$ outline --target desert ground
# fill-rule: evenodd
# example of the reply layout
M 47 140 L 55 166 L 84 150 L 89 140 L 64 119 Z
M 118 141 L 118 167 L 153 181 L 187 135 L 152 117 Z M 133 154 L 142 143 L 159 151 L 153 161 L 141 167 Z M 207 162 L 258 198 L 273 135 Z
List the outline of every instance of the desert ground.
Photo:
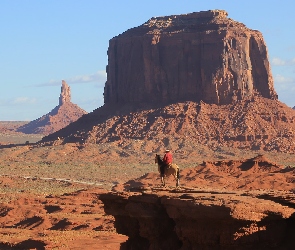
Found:
M 111 190 L 120 192 L 139 185 L 157 189 L 161 186 L 157 165 L 154 161 L 154 153 L 148 142 L 130 141 L 127 148 L 123 149 L 117 144 L 111 142 L 100 145 L 92 144 L 83 145 L 71 143 L 48 146 L 35 144 L 43 135 L 28 135 L 14 132 L 15 123 L 2 123 L 0 146 L 0 219 L 1 249 L 119 249 L 121 244 L 127 240 L 127 236 L 118 234 L 115 229 L 113 216 L 105 214 L 102 203 L 98 196 Z M 242 150 L 231 148 L 220 148 L 216 151 L 201 145 L 195 147 L 194 152 L 188 152 L 191 160 L 175 156 L 175 161 L 181 169 L 180 175 L 181 179 L 180 189 L 186 190 L 191 189 L 206 190 L 210 189 L 223 190 L 250 190 L 254 191 L 273 190 L 295 192 L 295 179 L 294 175 L 295 159 L 294 154 L 273 152 Z M 241 161 L 256 157 L 266 165 L 260 169 L 252 169 L 242 172 L 232 172 L 227 168 L 216 170 L 216 161 L 221 162 L 231 160 Z M 175 189 L 175 182 L 173 178 L 167 178 L 167 189 Z M 145 143 L 145 152 L 135 154 L 141 143 Z M 237 181 L 236 175 L 243 176 Z M 275 167 L 267 167 L 269 162 Z

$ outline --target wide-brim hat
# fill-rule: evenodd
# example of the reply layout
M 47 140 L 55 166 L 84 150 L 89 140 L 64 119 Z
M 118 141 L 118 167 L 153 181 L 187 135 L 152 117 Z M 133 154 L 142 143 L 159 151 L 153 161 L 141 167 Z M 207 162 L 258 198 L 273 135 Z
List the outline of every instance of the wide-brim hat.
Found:
M 171 150 L 167 149 L 166 148 L 166 152 L 169 152 Z

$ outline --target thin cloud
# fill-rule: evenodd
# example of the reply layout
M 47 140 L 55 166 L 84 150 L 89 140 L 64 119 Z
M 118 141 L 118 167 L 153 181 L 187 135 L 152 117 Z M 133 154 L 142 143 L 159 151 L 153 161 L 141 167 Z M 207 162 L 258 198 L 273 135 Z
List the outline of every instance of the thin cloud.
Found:
M 61 80 L 57 81 L 58 80 L 50 80 L 49 82 L 35 85 L 33 86 L 39 87 L 50 86 L 54 86 L 61 85 Z
M 295 58 L 287 60 L 284 60 L 280 58 L 276 57 L 271 60 L 272 65 L 277 66 L 290 66 L 295 64 Z
M 37 100 L 36 98 L 22 97 L 15 97 L 17 98 L 9 99 L 4 100 L 6 99 L 4 99 L 0 100 L 0 106 L 4 106 L 19 105 L 25 105 L 30 104 L 28 105 L 34 104 L 38 101 Z
M 295 79 L 290 77 L 286 77 L 278 74 L 274 76 L 274 82 L 276 90 L 281 91 L 288 91 L 290 93 L 295 91 Z
M 289 77 L 286 77 L 282 75 L 278 74 L 274 76 L 274 81 L 277 83 L 284 83 L 282 84 L 287 83 L 291 83 L 295 82 L 293 78 Z
M 96 73 L 88 75 L 77 76 L 67 79 L 66 78 L 67 83 L 72 84 L 84 83 L 93 82 L 103 82 L 103 84 L 106 80 L 106 72 L 104 71 L 97 71 Z
M 18 97 L 14 99 L 13 99 L 11 103 L 14 104 L 32 104 L 36 103 L 36 99 L 35 98 L 23 97 Z
M 97 71 L 97 72 L 92 74 L 86 75 L 81 75 L 63 79 L 57 80 L 51 80 L 46 83 L 38 84 L 34 86 L 40 87 L 49 86 L 57 86 L 61 85 L 61 81 L 64 80 L 69 84 L 81 84 L 93 82 L 97 82 L 100 85 L 104 86 L 107 76 L 105 71 Z
M 286 61 L 283 60 L 279 58 L 273 58 L 271 62 L 272 62 L 273 65 L 277 66 L 281 66 L 286 64 Z

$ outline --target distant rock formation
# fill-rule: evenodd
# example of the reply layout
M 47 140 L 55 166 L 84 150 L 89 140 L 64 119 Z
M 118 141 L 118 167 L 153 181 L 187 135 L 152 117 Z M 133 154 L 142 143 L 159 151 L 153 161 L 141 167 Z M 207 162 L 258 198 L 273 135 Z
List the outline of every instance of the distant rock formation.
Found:
M 111 103 L 116 104 L 150 102 L 165 103 L 183 101 L 203 101 L 207 103 L 222 104 L 229 104 L 236 100 L 248 99 L 258 95 L 268 98 L 277 99 L 277 95 L 274 89 L 273 78 L 271 73 L 267 50 L 262 34 L 258 31 L 249 29 L 243 24 L 228 18 L 225 10 L 210 10 L 180 15 L 176 15 L 152 18 L 142 25 L 128 30 L 110 40 L 108 53 L 107 80 L 104 91 L 104 98 L 105 104 Z
M 60 93 L 59 102 L 59 106 L 60 106 L 68 102 L 71 102 L 71 95 L 70 88 L 64 80 L 62 80 L 61 95 Z
M 105 104 L 62 130 L 43 138 L 43 142 L 53 142 L 60 138 L 64 138 L 64 142 L 97 143 L 116 142 L 124 148 L 131 140 L 153 141 L 156 149 L 169 147 L 182 154 L 180 157 L 187 158 L 186 153 L 194 149 L 195 145 L 206 145 L 215 150 L 222 146 L 247 149 L 286 152 L 295 152 L 295 111 L 278 100 L 274 89 L 272 76 L 267 55 L 267 49 L 261 33 L 250 29 L 240 23 L 228 18 L 226 11 L 207 11 L 190 14 L 153 18 L 141 26 L 129 30 L 110 40 L 108 52 L 107 80 L 104 91 Z
M 55 132 L 65 127 L 71 123 L 76 121 L 82 116 L 88 113 L 77 105 L 71 102 L 71 95 L 70 88 L 64 79 L 62 82 L 61 93 L 59 99 L 59 105 L 57 106 L 47 114 L 35 120 L 34 120 L 27 124 L 18 128 L 17 131 L 22 132 L 28 134 L 40 134 L 47 135 Z

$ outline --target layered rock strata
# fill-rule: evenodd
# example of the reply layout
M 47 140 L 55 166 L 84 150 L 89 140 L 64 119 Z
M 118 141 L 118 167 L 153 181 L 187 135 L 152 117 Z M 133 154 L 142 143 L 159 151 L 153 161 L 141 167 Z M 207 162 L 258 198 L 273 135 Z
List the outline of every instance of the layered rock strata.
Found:
M 254 193 L 223 192 L 216 190 L 209 191 L 183 190 L 175 190 L 171 192 L 159 189 L 152 189 L 135 193 L 129 192 L 104 194 L 100 196 L 104 204 L 105 213 L 115 216 L 115 225 L 117 232 L 129 236 L 128 241 L 121 245 L 121 249 L 169 249 L 173 250 L 180 249 L 184 250 L 197 249 L 271 249 L 292 249 L 295 244 L 293 236 L 295 229 L 295 213 L 294 204 L 290 207 L 265 199 Z
M 108 53 L 107 80 L 104 91 L 104 97 L 105 103 L 120 104 L 126 103 L 155 102 L 161 103 L 191 100 L 217 104 L 227 104 L 237 100 L 250 99 L 254 96 L 260 95 L 267 98 L 277 99 L 277 95 L 274 89 L 272 76 L 268 59 L 267 49 L 262 35 L 259 31 L 249 29 L 243 24 L 235 21 L 227 17 L 227 12 L 222 10 L 210 10 L 181 15 L 176 15 L 152 18 L 142 25 L 128 30 L 110 40 Z

